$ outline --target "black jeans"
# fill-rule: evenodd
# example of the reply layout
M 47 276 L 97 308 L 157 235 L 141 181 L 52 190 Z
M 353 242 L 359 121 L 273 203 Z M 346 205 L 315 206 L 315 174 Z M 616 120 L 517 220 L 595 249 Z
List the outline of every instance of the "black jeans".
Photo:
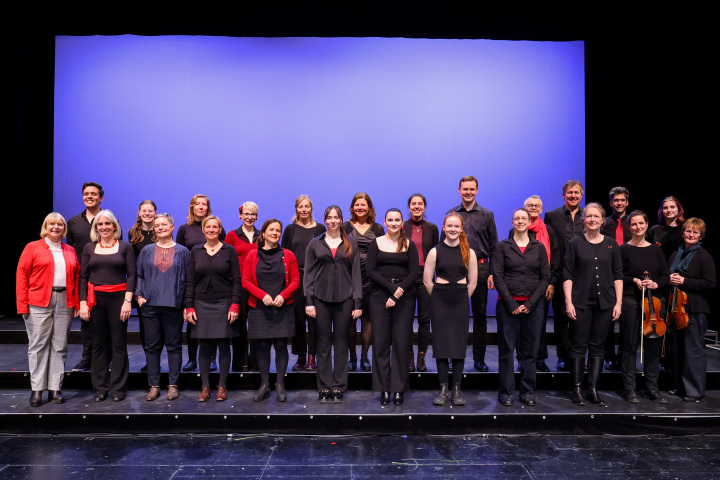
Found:
M 161 306 L 153 306 L 146 304 L 141 307 L 145 324 L 144 330 L 146 349 L 145 351 L 149 386 L 160 386 L 160 361 L 163 345 L 167 350 L 170 385 L 177 385 L 182 365 L 182 329 L 184 321 L 181 308 Z
M 537 355 L 540 333 L 543 325 L 544 309 L 542 304 L 537 306 L 528 314 L 522 314 L 514 315 L 508 311 L 502 300 L 498 300 L 496 308 L 496 314 L 498 330 L 499 368 L 499 398 L 503 400 L 513 397 L 515 386 L 513 352 L 517 349 L 518 357 L 523 368 L 520 389 L 520 395 L 522 399 L 534 399 L 536 387 L 536 367 Z

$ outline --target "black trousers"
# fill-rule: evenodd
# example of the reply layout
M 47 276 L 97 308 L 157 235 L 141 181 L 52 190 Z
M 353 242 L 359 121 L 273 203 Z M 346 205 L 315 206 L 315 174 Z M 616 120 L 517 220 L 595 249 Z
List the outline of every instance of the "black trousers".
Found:
M 349 299 L 342 302 L 325 302 L 316 298 L 314 300 L 316 311 L 316 343 L 317 381 L 319 390 L 326 388 L 339 390 L 343 392 L 347 390 L 349 368 L 348 363 L 349 352 L 348 347 L 348 334 L 352 320 L 353 300 Z M 331 350 L 334 349 L 334 356 Z
M 89 322 L 90 328 L 92 348 L 91 377 L 93 388 L 96 394 L 124 395 L 126 393 L 129 368 L 127 348 L 127 321 L 120 320 L 120 314 L 126 292 L 96 292 L 96 305 L 92 308 Z M 112 361 L 112 369 L 108 370 L 108 364 Z M 108 339 L 110 340 L 111 348 L 107 347 Z
M 420 266 L 418 277 L 415 283 L 416 293 L 417 312 L 418 324 L 418 352 L 427 352 L 428 348 L 430 344 L 431 334 L 430 296 L 423 283 L 424 266 Z M 410 345 L 410 351 L 412 354 L 412 342 Z
M 591 357 L 603 357 L 604 353 L 604 344 L 608 330 L 612 324 L 612 308 L 600 309 L 598 305 L 588 305 L 587 308 L 581 309 L 576 307 L 576 320 L 570 320 L 569 333 L 569 339 L 570 349 L 569 354 L 570 358 L 585 358 L 586 353 Z
M 706 392 L 707 353 L 704 336 L 708 325 L 707 315 L 703 313 L 688 313 L 689 320 L 688 325 L 685 329 L 675 330 L 674 340 L 676 368 L 673 369 L 679 377 L 680 393 L 695 397 L 704 397 Z
M 412 332 L 415 302 L 415 295 L 412 290 L 405 292 L 392 308 L 386 308 L 386 302 L 389 297 L 387 292 L 374 288 L 370 297 L 370 313 L 373 320 L 372 339 L 373 351 L 372 384 L 373 390 L 381 392 L 403 392 L 409 389 L 409 357 L 408 353 L 412 347 Z
M 486 352 L 487 340 L 487 304 L 488 290 L 487 283 L 490 273 L 489 261 L 478 265 L 478 273 L 477 286 L 471 297 L 471 304 L 473 320 L 473 360 L 484 362 Z
M 292 354 L 300 356 L 304 356 L 307 354 L 316 355 L 316 342 L 315 340 L 316 320 L 305 315 L 305 300 L 303 286 L 304 276 L 304 272 L 301 268 L 300 273 L 300 287 L 293 293 L 293 302 L 295 322 L 295 335 L 292 341 Z M 306 323 L 307 325 L 307 337 L 306 334 Z
M 622 313 L 620 319 L 620 337 L 621 367 L 625 391 L 636 390 L 636 373 L 637 351 L 640 342 L 641 316 L 642 311 L 639 302 L 639 298 L 635 295 L 623 295 Z M 658 390 L 660 350 L 663 338 L 651 338 L 646 335 L 643 339 L 645 386 L 647 390 Z M 661 311 L 656 313 L 662 316 L 663 305 Z
M 515 383 L 513 353 L 516 349 L 523 371 L 521 375 L 520 394 L 521 399 L 534 399 L 536 388 L 536 353 L 538 348 L 540 333 L 543 323 L 543 316 L 544 310 L 540 304 L 529 314 L 514 315 L 508 311 L 502 300 L 498 300 L 496 308 L 496 314 L 498 330 L 499 368 L 499 398 L 503 400 L 514 397 Z
M 168 359 L 169 379 L 169 385 L 177 385 L 182 365 L 182 329 L 184 321 L 181 308 L 161 306 L 153 306 L 146 304 L 141 308 L 145 325 L 144 334 L 146 347 L 145 351 L 149 386 L 160 386 L 160 363 L 163 346 L 166 347 Z

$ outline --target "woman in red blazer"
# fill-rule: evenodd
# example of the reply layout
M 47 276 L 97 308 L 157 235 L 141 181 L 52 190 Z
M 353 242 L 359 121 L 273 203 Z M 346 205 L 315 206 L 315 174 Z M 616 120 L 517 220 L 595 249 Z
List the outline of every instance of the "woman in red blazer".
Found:
M 61 241 L 67 234 L 67 223 L 61 214 L 54 212 L 45 217 L 40 233 L 41 239 L 27 244 L 19 260 L 16 276 L 16 288 L 17 310 L 22 316 L 25 322 L 28 335 L 28 355 L 32 392 L 29 404 L 34 407 L 42 406 L 42 394 L 44 390 L 49 389 L 49 401 L 56 403 L 64 403 L 61 389 L 67 352 L 67 342 L 73 316 L 77 316 L 79 306 L 77 285 L 80 271 L 80 266 L 74 249 Z
M 269 379 L 270 357 L 270 347 L 274 346 L 277 377 L 276 386 L 277 402 L 284 402 L 288 399 L 284 386 L 284 376 L 287 369 L 289 357 L 287 345 L 289 337 L 293 337 L 295 333 L 295 325 L 292 295 L 300 284 L 300 280 L 296 257 L 291 251 L 280 247 L 282 224 L 278 219 L 268 219 L 263 225 L 257 243 L 258 248 L 249 252 L 243 270 L 242 286 L 249 293 L 248 338 L 257 340 L 257 359 L 262 383 L 253 398 L 256 403 L 265 399 L 270 395 Z

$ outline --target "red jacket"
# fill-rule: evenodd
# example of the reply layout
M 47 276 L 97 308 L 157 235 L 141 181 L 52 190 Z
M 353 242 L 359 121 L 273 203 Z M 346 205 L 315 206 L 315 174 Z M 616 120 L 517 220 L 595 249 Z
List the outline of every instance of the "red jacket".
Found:
M 257 248 L 248 252 L 244 268 L 243 269 L 242 286 L 249 294 L 248 303 L 251 307 L 256 308 L 258 299 L 261 301 L 267 293 L 260 289 L 257 282 L 256 273 L 256 269 L 258 261 Z M 295 255 L 289 250 L 283 248 L 283 260 L 285 267 L 285 289 L 280 294 L 285 300 L 285 304 L 292 304 L 293 300 L 292 295 L 300 285 L 299 271 Z
M 29 313 L 29 305 L 41 307 L 47 307 L 50 303 L 52 291 L 55 264 L 52 253 L 46 241 L 42 239 L 27 244 L 21 255 L 16 272 L 16 301 L 18 314 Z M 66 268 L 66 284 L 67 308 L 79 308 L 78 291 L 78 281 L 80 270 L 80 265 L 74 249 L 63 242 L 61 245 Z

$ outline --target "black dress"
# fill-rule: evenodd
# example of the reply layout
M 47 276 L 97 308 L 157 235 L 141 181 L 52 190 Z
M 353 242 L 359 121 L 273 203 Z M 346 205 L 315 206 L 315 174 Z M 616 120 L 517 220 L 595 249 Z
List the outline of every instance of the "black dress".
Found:
M 466 358 L 468 340 L 470 309 L 469 305 L 468 284 L 456 283 L 466 277 L 468 271 L 463 261 L 459 246 L 452 247 L 441 241 L 436 247 L 436 276 L 451 282 L 447 284 L 435 282 L 431 296 L 431 319 L 433 351 L 433 358 Z
M 285 303 L 280 307 L 266 306 L 259 298 L 255 308 L 250 307 L 248 318 L 248 338 L 255 339 L 287 338 L 294 336 L 295 330 L 293 306 Z M 266 250 L 259 248 L 257 252 L 258 260 L 256 270 L 256 276 L 259 288 L 263 290 L 274 299 L 285 289 L 285 265 L 283 259 L 283 248 L 277 248 Z

